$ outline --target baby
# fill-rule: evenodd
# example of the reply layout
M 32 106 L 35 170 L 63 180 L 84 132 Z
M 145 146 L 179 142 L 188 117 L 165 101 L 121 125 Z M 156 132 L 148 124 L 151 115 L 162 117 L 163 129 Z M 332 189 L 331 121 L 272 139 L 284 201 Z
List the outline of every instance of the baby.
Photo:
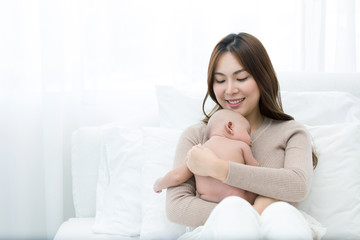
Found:
M 252 154 L 251 149 L 250 126 L 249 122 L 239 113 L 229 110 L 222 109 L 213 114 L 208 123 L 206 129 L 208 139 L 203 146 L 212 150 L 219 158 L 244 164 L 255 166 L 260 166 Z M 253 205 L 256 210 L 261 214 L 262 210 L 269 204 L 277 200 L 259 196 L 256 202 L 257 194 L 225 184 L 218 180 L 211 177 L 195 176 L 197 192 L 203 200 L 214 202 L 219 202 L 226 197 L 231 196 L 238 196 L 243 198 Z M 194 175 L 188 168 L 185 162 L 184 164 L 167 173 L 164 177 L 157 179 L 154 185 L 154 191 L 160 193 L 163 189 L 181 184 Z

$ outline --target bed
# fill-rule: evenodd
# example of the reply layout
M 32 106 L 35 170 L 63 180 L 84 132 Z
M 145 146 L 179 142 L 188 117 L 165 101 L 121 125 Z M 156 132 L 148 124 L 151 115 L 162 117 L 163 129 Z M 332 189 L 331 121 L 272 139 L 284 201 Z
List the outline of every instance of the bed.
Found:
M 185 232 L 186 228 L 168 221 L 165 212 L 165 192 L 157 194 L 152 191 L 152 185 L 156 178 L 161 176 L 171 168 L 177 140 L 184 128 L 202 119 L 201 107 L 204 85 L 190 87 L 157 85 L 151 88 L 136 89 L 143 99 L 135 99 L 132 106 L 139 106 L 147 111 L 138 111 L 124 110 L 131 119 L 99 126 L 81 127 L 72 134 L 72 187 L 75 216 L 64 222 L 59 228 L 54 240 L 83 239 L 175 239 Z M 327 229 L 323 239 L 360 239 L 360 78 L 360 73 L 313 74 L 309 73 L 278 73 L 285 111 L 307 126 L 313 138 L 313 142 L 319 158 L 319 164 L 315 171 L 310 193 L 304 201 L 298 204 L 298 208 L 308 213 L 320 222 Z M 134 89 L 124 89 L 123 96 L 125 101 Z M 148 102 L 144 106 L 143 98 Z M 124 111 L 120 107 L 115 111 Z M 157 107 L 145 108 L 150 105 Z

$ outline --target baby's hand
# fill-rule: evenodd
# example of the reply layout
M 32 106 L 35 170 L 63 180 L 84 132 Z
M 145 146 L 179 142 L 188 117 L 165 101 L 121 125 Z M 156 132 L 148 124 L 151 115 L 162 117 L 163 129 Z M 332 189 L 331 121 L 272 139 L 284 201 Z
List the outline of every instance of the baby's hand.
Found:
M 161 178 L 157 179 L 153 186 L 153 189 L 155 193 L 161 193 L 162 192 L 162 188 L 160 186 Z

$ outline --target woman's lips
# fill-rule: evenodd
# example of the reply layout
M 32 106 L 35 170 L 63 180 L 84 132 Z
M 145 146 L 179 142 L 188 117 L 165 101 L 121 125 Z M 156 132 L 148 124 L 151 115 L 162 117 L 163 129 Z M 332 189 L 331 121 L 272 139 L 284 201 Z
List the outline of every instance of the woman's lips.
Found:
M 242 102 L 246 99 L 244 98 L 241 98 L 237 99 L 230 99 L 226 100 L 226 101 L 231 108 L 235 108 L 242 104 Z

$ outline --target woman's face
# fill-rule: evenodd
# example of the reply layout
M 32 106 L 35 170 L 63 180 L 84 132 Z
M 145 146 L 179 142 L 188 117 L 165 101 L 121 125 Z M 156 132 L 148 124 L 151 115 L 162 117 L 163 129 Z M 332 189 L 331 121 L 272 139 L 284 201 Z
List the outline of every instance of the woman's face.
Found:
M 260 92 L 257 84 L 254 78 L 247 72 L 243 68 L 236 59 L 230 52 L 226 52 L 220 57 L 217 65 L 215 68 L 213 89 L 217 100 L 222 108 L 233 110 L 241 114 L 251 122 L 256 120 L 261 116 L 259 106 Z

